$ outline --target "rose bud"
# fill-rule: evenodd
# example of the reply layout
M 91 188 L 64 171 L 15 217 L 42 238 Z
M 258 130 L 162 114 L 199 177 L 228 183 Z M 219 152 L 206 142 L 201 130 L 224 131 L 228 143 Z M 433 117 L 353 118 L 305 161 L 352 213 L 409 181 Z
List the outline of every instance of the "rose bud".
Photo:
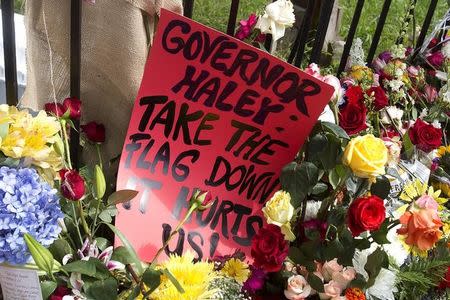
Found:
M 204 191 L 197 189 L 196 190 L 191 198 L 190 203 L 191 206 L 196 205 L 198 210 L 202 211 L 212 206 L 214 202 L 212 196 L 211 192 L 207 191 Z
M 73 170 L 64 169 L 60 171 L 61 181 L 61 192 L 64 197 L 70 200 L 74 201 L 78 201 L 83 197 L 85 193 L 85 189 L 84 180 L 78 172 Z
M 87 138 L 87 139 L 93 143 L 103 143 L 105 140 L 105 128 L 103 124 L 101 124 L 94 122 L 90 122 L 88 123 L 80 126 L 82 131 L 83 131 Z
M 81 115 L 81 102 L 78 98 L 74 97 L 69 97 L 71 98 L 66 98 L 63 102 L 63 106 L 65 111 L 69 111 L 70 117 L 70 118 L 75 120 L 79 120 Z
M 59 103 L 49 102 L 44 105 L 44 109 L 47 113 L 52 114 L 56 116 L 61 117 L 65 112 L 64 107 L 63 105 Z

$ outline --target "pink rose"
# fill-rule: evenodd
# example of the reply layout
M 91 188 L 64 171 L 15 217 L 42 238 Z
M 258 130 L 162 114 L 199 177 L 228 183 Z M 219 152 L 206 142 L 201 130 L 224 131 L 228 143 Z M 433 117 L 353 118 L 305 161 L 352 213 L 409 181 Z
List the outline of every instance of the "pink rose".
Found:
M 318 79 L 323 81 L 323 77 L 320 73 L 320 69 L 318 65 L 314 63 L 312 63 L 303 71 L 306 73 Z
M 428 102 L 432 103 L 433 102 L 437 99 L 438 95 L 436 88 L 430 85 L 426 85 L 424 89 L 425 95 L 426 98 Z
M 330 261 L 328 261 L 323 264 L 322 271 L 323 276 L 325 281 L 329 281 L 331 280 L 334 273 L 336 272 L 340 272 L 343 270 L 343 266 L 339 264 L 338 265 L 337 258 L 334 259 Z
M 339 284 L 333 280 L 328 283 L 324 285 L 324 293 L 319 293 L 319 295 L 320 299 L 324 300 L 326 299 L 330 299 L 334 300 L 335 299 L 339 299 L 340 296 L 342 292 L 342 290 Z
M 439 51 L 437 51 L 427 56 L 427 59 L 429 63 L 433 66 L 437 68 L 440 68 L 442 65 L 445 59 L 445 58 L 441 52 Z
M 309 296 L 311 292 L 312 289 L 310 285 L 309 285 L 304 277 L 300 275 L 292 275 L 288 280 L 288 284 L 287 288 L 284 292 L 284 294 L 287 299 L 294 300 L 302 300 Z
M 434 199 L 434 198 L 428 195 L 424 195 L 417 199 L 415 203 L 415 204 L 419 206 L 420 208 L 425 209 L 430 209 L 435 210 L 437 211 L 439 206 L 437 202 Z
M 352 267 L 345 267 L 342 272 L 335 272 L 332 277 L 332 280 L 339 284 L 342 290 L 344 290 L 348 285 L 356 276 L 356 272 L 354 268 Z
M 323 77 L 323 82 L 324 82 L 330 85 L 334 88 L 334 91 L 333 96 L 331 100 L 334 101 L 338 100 L 340 97 L 342 93 L 341 90 L 341 84 L 338 78 L 332 75 L 327 75 Z

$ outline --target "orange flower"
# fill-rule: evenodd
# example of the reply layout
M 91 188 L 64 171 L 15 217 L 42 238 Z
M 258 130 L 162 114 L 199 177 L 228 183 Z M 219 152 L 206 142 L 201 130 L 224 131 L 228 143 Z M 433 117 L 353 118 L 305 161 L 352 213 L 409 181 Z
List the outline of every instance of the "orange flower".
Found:
M 421 209 L 416 211 L 406 211 L 400 218 L 400 222 L 403 226 L 396 232 L 399 234 L 406 235 L 405 243 L 411 246 L 415 246 L 422 251 L 426 251 L 434 247 L 435 243 L 441 238 L 442 234 L 440 228 L 443 224 L 435 210 L 429 209 Z
M 347 288 L 345 292 L 345 298 L 348 300 L 366 300 L 365 294 L 364 293 L 361 289 L 354 287 L 352 288 Z

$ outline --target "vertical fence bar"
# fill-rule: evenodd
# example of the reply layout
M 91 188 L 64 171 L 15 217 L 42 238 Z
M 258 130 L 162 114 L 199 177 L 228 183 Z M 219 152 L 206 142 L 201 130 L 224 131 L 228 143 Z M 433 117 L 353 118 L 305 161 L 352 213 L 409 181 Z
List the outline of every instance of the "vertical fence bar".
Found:
M 370 64 L 372 61 L 376 51 L 382 32 L 385 23 L 389 10 L 391 4 L 391 0 L 385 0 L 377 25 L 371 45 L 369 51 L 366 61 Z
M 417 43 L 415 47 L 415 51 L 413 55 L 413 58 L 417 55 L 424 42 L 434 14 L 438 1 L 439 0 L 431 0 L 427 13 L 427 14 L 425 18 L 418 38 Z
M 233 36 L 235 30 L 237 17 L 239 5 L 240 0 L 232 0 L 229 17 L 228 22 L 227 30 L 227 34 Z
M 321 54 L 328 27 L 334 4 L 335 0 L 323 0 L 318 24 L 310 59 L 310 63 L 318 63 L 320 59 Z
M 362 10 L 365 0 L 358 0 L 354 13 L 353 19 L 352 20 L 344 47 L 337 74 L 338 76 L 343 72 L 347 62 L 350 51 L 356 31 L 358 25 Z
M 71 0 L 71 16 L 70 39 L 70 96 L 73 97 L 80 98 L 80 88 L 81 66 L 81 24 L 82 0 Z M 79 165 L 79 128 L 80 126 L 79 121 L 74 121 L 76 130 L 71 130 L 70 142 L 72 163 L 76 169 Z
M 183 0 L 183 4 L 184 16 L 189 17 L 187 18 L 192 18 L 193 12 L 194 0 Z
M 16 55 L 14 17 L 14 0 L 1 0 L 2 18 L 3 37 L 4 59 L 5 73 L 6 95 L 6 100 L 8 105 L 17 105 L 18 101 L 17 69 L 16 64 Z
M 307 7 L 302 22 L 301 27 L 298 32 L 296 40 L 296 44 L 291 51 L 290 60 L 288 60 L 291 64 L 295 57 L 294 66 L 300 67 L 303 58 L 306 45 L 307 44 L 308 34 L 310 30 L 312 22 L 312 17 L 314 8 L 314 4 L 315 0 L 308 0 Z

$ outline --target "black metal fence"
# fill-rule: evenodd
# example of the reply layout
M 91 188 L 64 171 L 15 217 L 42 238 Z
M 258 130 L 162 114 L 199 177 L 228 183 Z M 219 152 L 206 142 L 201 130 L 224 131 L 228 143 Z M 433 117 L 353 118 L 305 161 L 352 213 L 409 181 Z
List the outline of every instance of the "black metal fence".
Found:
M 312 16 L 316 0 L 307 0 L 307 5 L 303 20 L 294 42 L 291 48 L 291 52 L 288 58 L 288 62 L 298 67 L 305 57 L 305 48 L 310 32 L 314 29 L 315 33 L 312 48 L 310 53 L 309 62 L 319 62 L 335 0 L 321 0 L 319 18 L 316 28 L 313 28 Z M 14 0 L 1 0 L 3 31 L 3 40 L 5 64 L 6 97 L 8 105 L 16 105 L 18 101 L 18 92 L 14 28 Z M 81 20 L 82 0 L 71 0 L 70 77 L 70 97 L 80 97 L 80 73 L 81 51 Z M 345 67 L 364 5 L 366 0 L 358 0 L 356 6 L 344 47 L 337 73 L 341 73 Z M 373 60 L 386 20 L 392 0 L 385 0 L 383 4 L 366 60 L 368 63 Z M 424 41 L 437 5 L 438 0 L 431 0 L 415 48 L 420 48 Z M 237 24 L 237 18 L 240 0 L 231 0 L 227 29 L 227 34 L 233 35 Z M 79 143 L 79 137 L 77 131 L 72 131 L 71 142 L 74 146 L 72 156 L 77 166 L 78 156 L 76 150 Z M 195 4 L 195 0 L 183 0 L 185 16 L 192 18 Z M 271 41 L 269 35 L 265 44 L 269 49 Z

